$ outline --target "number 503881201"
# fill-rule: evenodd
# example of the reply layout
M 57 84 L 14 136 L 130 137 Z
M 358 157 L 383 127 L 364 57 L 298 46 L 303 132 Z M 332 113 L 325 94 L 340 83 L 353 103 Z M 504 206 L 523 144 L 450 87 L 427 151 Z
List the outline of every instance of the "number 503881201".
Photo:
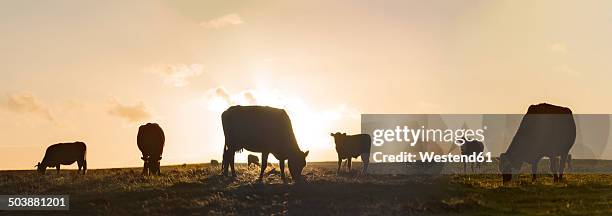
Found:
M 36 197 L 20 197 L 18 198 L 8 198 L 8 206 L 11 207 L 61 207 L 66 206 L 65 199 L 62 197 L 42 197 L 44 198 Z

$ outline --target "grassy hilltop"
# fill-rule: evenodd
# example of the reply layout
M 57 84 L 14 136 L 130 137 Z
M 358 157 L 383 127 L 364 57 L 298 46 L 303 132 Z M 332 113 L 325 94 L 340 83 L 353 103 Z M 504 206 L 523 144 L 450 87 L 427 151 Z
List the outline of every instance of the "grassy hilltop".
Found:
M 551 177 L 541 176 L 536 183 L 531 183 L 530 176 L 522 175 L 520 180 L 504 186 L 497 175 L 451 175 L 429 176 L 407 175 L 379 175 L 359 176 L 357 172 L 335 175 L 335 162 L 323 163 L 309 163 L 304 172 L 307 183 L 295 184 L 283 184 L 278 175 L 271 175 L 263 185 L 257 182 L 258 168 L 249 168 L 244 165 L 237 165 L 238 177 L 234 180 L 220 176 L 220 167 L 207 164 L 162 167 L 162 176 L 142 176 L 139 168 L 110 169 L 90 170 L 86 176 L 74 176 L 74 170 L 66 170 L 57 175 L 54 170 L 49 170 L 46 176 L 39 176 L 33 171 L 0 171 L 0 194 L 70 194 L 70 212 L 55 211 L 50 213 L 58 213 L 110 215 L 225 215 L 229 214 L 252 215 L 287 214 L 293 215 L 334 214 L 366 215 L 379 214 L 391 215 L 402 214 L 446 215 L 451 214 L 486 215 L 509 215 L 526 214 L 549 215 L 569 214 L 588 215 L 612 215 L 612 174 L 570 174 L 564 183 L 552 183 Z M 42 212 L 0 212 L 0 214 L 31 213 L 38 214 Z M 360 165 L 355 163 L 354 169 L 359 169 Z

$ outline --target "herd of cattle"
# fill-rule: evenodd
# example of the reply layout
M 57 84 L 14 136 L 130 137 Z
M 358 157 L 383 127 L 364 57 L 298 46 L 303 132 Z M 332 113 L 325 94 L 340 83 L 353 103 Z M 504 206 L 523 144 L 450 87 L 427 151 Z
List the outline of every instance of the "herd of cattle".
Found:
M 299 181 L 309 152 L 300 149 L 296 140 L 289 117 L 285 110 L 263 106 L 232 106 L 221 114 L 225 142 L 223 150 L 222 172 L 225 177 L 231 168 L 231 176 L 236 176 L 234 165 L 234 154 L 245 149 L 252 152 L 258 152 L 262 154 L 261 165 L 256 155 L 248 155 L 248 165 L 255 164 L 259 166 L 261 170 L 258 180 L 263 180 L 264 172 L 268 165 L 267 160 L 270 153 L 279 160 L 279 165 L 281 178 L 285 181 L 285 161 L 287 161 L 289 172 L 295 181 Z M 565 167 L 571 159 L 569 152 L 574 143 L 576 136 L 576 127 L 571 110 L 567 108 L 543 103 L 530 106 L 506 152 L 500 155 L 499 169 L 504 182 L 511 180 L 512 174 L 519 171 L 523 163 L 530 163 L 532 168 L 533 180 L 535 180 L 538 162 L 544 157 L 550 158 L 550 168 L 555 181 L 562 180 Z M 159 174 L 165 139 L 164 132 L 158 124 L 150 123 L 139 127 L 137 138 L 137 145 L 142 154 L 143 166 L 143 174 Z M 61 165 L 70 165 L 77 161 L 79 173 L 85 174 L 87 169 L 86 154 L 86 145 L 82 141 L 72 143 L 60 143 L 49 146 L 42 161 L 37 164 L 37 171 L 44 174 L 47 167 L 55 167 L 58 173 Z M 347 160 L 347 166 L 350 172 L 352 158 L 362 157 L 364 174 L 368 171 L 371 143 L 371 137 L 366 134 L 348 135 L 344 133 L 332 133 L 338 156 L 338 173 L 343 160 Z M 480 141 L 468 142 L 461 146 L 462 154 L 467 155 L 477 152 L 483 152 L 485 146 Z M 210 164 L 218 164 L 217 160 L 212 160 Z

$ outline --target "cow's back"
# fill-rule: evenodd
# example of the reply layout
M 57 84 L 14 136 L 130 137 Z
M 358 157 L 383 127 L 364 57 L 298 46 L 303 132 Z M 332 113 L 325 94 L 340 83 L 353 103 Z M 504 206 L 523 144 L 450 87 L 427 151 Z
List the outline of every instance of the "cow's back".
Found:
M 222 119 L 223 128 L 226 141 L 226 145 L 230 145 L 234 149 L 238 150 L 243 148 L 254 152 L 285 152 L 297 147 L 297 145 L 290 120 L 287 114 L 284 110 L 270 107 L 260 106 L 232 106 L 222 113 Z
M 527 162 L 531 162 L 545 156 L 556 156 L 567 155 L 574 143 L 576 136 L 576 126 L 570 108 L 556 106 L 548 104 L 539 104 L 530 106 L 527 113 L 524 117 L 506 153 L 510 156 L 516 159 Z
M 461 146 L 461 151 L 462 155 L 470 155 L 474 153 L 479 153 L 484 151 L 484 145 L 482 142 L 475 140 L 469 141 L 465 140 L 467 141 Z
M 46 151 L 43 159 L 43 163 L 47 165 L 55 165 L 62 164 L 66 165 L 74 163 L 76 161 L 81 161 L 86 159 L 86 147 L 85 143 L 81 142 L 75 142 L 73 143 L 60 143 L 49 146 Z
M 344 139 L 344 143 L 336 144 L 336 149 L 339 154 L 343 157 L 357 157 L 364 153 L 370 153 L 371 145 L 371 137 L 367 134 L 359 134 L 355 135 L 349 135 Z
M 163 149 L 165 141 L 165 136 L 163 131 L 158 124 L 148 123 L 139 127 L 137 138 L 137 144 L 139 149 L 144 155 L 155 156 L 161 156 L 163 152 Z

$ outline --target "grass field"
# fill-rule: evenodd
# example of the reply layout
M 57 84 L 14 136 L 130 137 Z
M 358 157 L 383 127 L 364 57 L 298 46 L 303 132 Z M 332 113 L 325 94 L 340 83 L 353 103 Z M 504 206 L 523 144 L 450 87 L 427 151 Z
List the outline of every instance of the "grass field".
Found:
M 110 169 L 90 170 L 86 176 L 76 176 L 73 170 L 62 171 L 59 175 L 50 169 L 46 176 L 40 176 L 33 171 L 0 171 L 0 194 L 70 194 L 70 212 L 46 212 L 55 214 L 134 215 L 226 215 L 230 214 L 247 215 L 289 214 L 294 215 L 328 214 L 371 215 L 404 215 L 408 214 L 433 215 L 465 214 L 470 215 L 557 215 L 561 214 L 584 215 L 612 215 L 612 174 L 569 174 L 564 183 L 552 183 L 551 177 L 542 175 L 535 184 L 526 173 L 519 180 L 504 186 L 497 175 L 444 175 L 432 176 L 410 175 L 373 175 L 363 176 L 356 172 L 339 175 L 335 174 L 335 162 L 324 163 L 309 163 L 304 171 L 306 182 L 283 184 L 278 175 L 271 174 L 264 184 L 256 182 L 258 169 L 237 165 L 238 178 L 233 179 L 220 176 L 220 167 L 207 164 L 162 167 L 162 176 L 141 176 L 139 168 Z M 0 212 L 0 215 L 27 214 L 40 214 L 41 212 Z M 361 165 L 354 163 L 355 170 L 359 169 Z

